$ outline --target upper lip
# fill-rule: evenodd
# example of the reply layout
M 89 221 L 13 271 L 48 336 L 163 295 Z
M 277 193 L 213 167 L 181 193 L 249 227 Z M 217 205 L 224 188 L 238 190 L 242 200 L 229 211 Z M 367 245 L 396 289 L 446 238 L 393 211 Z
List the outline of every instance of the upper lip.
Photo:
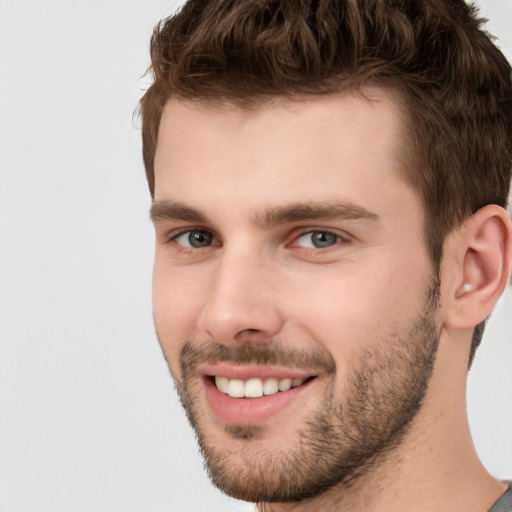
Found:
M 198 372 L 206 376 L 217 376 L 232 379 L 247 380 L 255 378 L 265 379 L 270 378 L 284 379 L 287 378 L 293 379 L 300 378 L 305 379 L 316 376 L 318 372 L 276 366 L 258 365 L 235 365 L 227 363 L 220 363 L 216 364 L 206 364 L 198 366 Z

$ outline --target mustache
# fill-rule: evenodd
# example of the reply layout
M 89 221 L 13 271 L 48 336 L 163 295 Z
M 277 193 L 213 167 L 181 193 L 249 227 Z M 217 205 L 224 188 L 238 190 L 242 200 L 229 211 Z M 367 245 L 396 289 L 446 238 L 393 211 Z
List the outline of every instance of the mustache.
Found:
M 306 370 L 313 370 L 318 374 L 330 374 L 335 372 L 336 364 L 329 352 L 317 348 L 307 350 L 303 350 L 287 347 L 278 341 L 246 341 L 237 346 L 229 346 L 214 342 L 202 342 L 198 343 L 190 342 L 185 343 L 180 354 L 180 367 L 183 376 L 187 375 L 195 371 L 200 364 L 208 364 L 229 363 L 235 365 L 242 365 L 247 364 L 281 366 Z

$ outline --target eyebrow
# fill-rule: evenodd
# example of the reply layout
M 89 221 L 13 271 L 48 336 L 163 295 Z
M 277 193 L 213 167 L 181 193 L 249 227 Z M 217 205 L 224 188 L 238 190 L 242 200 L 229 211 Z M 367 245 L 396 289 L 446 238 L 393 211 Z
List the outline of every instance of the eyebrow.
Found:
M 150 210 L 150 217 L 153 222 L 161 220 L 178 220 L 182 221 L 203 223 L 207 221 L 206 217 L 198 210 L 177 202 L 171 202 L 163 200 L 153 201 Z
M 308 203 L 298 203 L 266 210 L 257 215 L 258 222 L 264 226 L 270 226 L 287 223 L 312 220 L 333 220 L 337 219 L 350 220 L 363 220 L 378 221 L 380 216 L 362 207 L 346 202 L 334 201 L 336 202 Z
M 270 227 L 276 225 L 303 221 L 320 220 L 333 220 L 337 219 L 350 220 L 367 220 L 377 222 L 381 219 L 378 215 L 360 206 L 347 202 L 336 201 L 328 202 L 318 203 L 294 203 L 289 205 L 270 208 L 256 214 L 256 222 L 264 227 Z M 172 202 L 165 200 L 158 200 L 153 202 L 150 211 L 150 217 L 153 222 L 164 220 L 173 220 L 200 223 L 207 223 L 208 219 L 201 211 L 178 202 Z

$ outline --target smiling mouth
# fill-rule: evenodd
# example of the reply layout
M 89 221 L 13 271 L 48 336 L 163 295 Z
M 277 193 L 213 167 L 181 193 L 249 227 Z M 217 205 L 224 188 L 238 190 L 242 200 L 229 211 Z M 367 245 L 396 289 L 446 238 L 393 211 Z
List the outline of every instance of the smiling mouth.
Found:
M 263 379 L 259 378 L 252 378 L 247 380 L 235 379 L 230 379 L 226 377 L 218 376 L 210 376 L 209 378 L 220 392 L 233 398 L 261 398 L 259 397 L 274 395 L 281 392 L 285 392 L 291 389 L 296 388 L 315 378 L 314 376 L 303 378 L 282 378 L 280 379 L 271 377 Z
M 215 418 L 225 425 L 262 425 L 298 402 L 307 390 L 312 388 L 319 376 L 318 372 L 313 372 L 281 367 L 265 367 L 252 365 L 240 366 L 220 363 L 215 365 L 205 365 L 199 368 L 208 409 L 212 412 Z

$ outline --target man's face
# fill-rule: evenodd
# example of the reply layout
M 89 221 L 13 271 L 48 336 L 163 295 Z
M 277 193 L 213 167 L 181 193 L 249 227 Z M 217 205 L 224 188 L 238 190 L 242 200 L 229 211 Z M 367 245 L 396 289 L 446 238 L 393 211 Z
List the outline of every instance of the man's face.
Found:
M 400 163 L 401 121 L 397 109 L 384 95 L 374 91 L 375 102 L 353 95 L 271 103 L 253 110 L 170 101 L 163 112 L 155 163 L 156 190 L 152 213 L 156 231 L 156 251 L 154 271 L 154 316 L 159 339 L 188 416 L 197 432 L 213 481 L 230 495 L 250 501 L 292 501 L 311 497 L 366 470 L 398 444 L 417 413 L 428 384 L 437 345 L 437 284 L 423 241 L 423 217 L 419 197 L 407 183 Z

